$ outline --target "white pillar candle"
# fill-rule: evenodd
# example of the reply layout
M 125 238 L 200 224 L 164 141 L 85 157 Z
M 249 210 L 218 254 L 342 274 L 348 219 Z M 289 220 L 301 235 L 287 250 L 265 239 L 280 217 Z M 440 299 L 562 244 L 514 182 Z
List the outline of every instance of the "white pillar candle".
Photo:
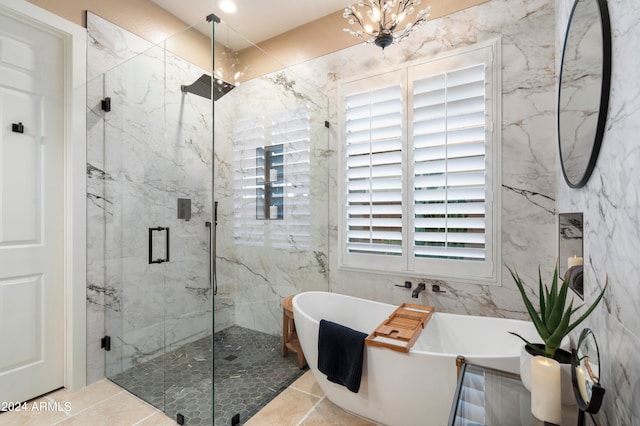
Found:
M 583 257 L 579 257 L 576 255 L 572 256 L 574 257 L 569 257 L 568 260 L 568 268 L 570 268 L 574 266 L 578 266 L 583 265 Z
M 561 389 L 561 373 L 559 363 L 553 359 L 541 356 L 534 356 L 531 361 L 531 410 L 533 415 L 539 420 L 557 424 L 561 424 L 562 420 Z

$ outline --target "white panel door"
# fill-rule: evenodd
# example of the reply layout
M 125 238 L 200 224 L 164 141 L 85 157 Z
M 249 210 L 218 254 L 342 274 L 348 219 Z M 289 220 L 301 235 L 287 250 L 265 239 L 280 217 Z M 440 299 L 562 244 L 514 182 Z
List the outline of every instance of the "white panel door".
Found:
M 0 402 L 17 402 L 24 401 L 63 386 L 64 361 L 63 226 L 63 169 L 64 48 L 61 40 L 54 35 L 13 18 L 0 14 L 0 335 Z

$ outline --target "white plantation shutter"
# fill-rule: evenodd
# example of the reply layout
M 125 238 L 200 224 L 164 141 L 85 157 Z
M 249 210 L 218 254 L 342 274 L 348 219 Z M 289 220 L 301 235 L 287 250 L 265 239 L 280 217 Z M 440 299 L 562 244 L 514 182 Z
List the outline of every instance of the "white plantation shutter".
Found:
M 470 67 L 447 72 L 414 81 L 413 96 L 414 242 L 414 256 L 420 257 L 485 261 L 486 198 L 485 123 L 485 64 L 478 64 Z
M 265 116 L 258 119 L 244 120 L 238 120 L 235 124 L 232 136 L 234 143 L 234 176 L 233 180 L 234 190 L 234 214 L 233 229 L 234 241 L 238 244 L 256 246 L 265 246 L 265 229 L 263 221 L 256 220 L 256 207 L 259 203 L 257 195 L 257 190 L 265 186 L 258 183 L 264 172 L 259 170 L 258 163 L 257 149 L 266 145 Z
M 499 54 L 498 43 L 494 41 L 389 73 L 342 83 L 340 90 L 343 112 L 342 131 L 344 139 L 343 195 L 344 203 L 341 237 L 344 242 L 342 264 L 348 268 L 375 270 L 386 273 L 410 273 L 415 275 L 492 283 L 497 281 L 496 259 L 499 253 L 499 240 L 496 236 L 499 209 L 498 182 L 499 140 L 494 122 L 499 116 L 499 106 L 494 93 L 499 93 L 499 64 L 494 63 Z
M 270 240 L 273 247 L 287 248 L 293 246 L 308 249 L 311 245 L 310 176 L 311 175 L 310 160 L 311 130 L 311 120 L 309 108 L 302 106 L 294 110 L 289 110 L 272 115 L 270 137 L 272 144 L 281 144 L 283 148 L 282 157 L 283 175 L 275 185 L 281 188 L 280 195 L 284 211 L 282 220 L 270 220 L 271 230 Z
M 391 84 L 387 82 L 389 75 L 360 91 L 361 80 L 350 87 L 353 91 L 344 97 L 345 166 L 344 171 L 345 219 L 345 241 L 347 255 L 366 255 L 403 256 L 403 131 L 404 125 L 403 84 L 396 79 L 401 75 L 395 74 Z

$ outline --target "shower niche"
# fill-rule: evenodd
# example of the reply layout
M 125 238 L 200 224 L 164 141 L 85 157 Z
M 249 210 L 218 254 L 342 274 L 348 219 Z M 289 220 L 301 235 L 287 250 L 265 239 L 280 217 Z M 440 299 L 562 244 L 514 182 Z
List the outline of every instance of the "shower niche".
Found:
M 256 219 L 280 220 L 284 219 L 284 148 L 282 144 L 256 148 L 256 166 L 257 170 L 256 195 Z

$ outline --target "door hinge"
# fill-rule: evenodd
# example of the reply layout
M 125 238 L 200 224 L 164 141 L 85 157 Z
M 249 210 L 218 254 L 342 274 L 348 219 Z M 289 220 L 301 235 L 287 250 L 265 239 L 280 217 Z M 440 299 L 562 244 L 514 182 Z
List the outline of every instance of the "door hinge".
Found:
M 104 336 L 101 340 L 101 348 L 105 349 L 106 351 L 110 351 L 111 349 L 111 340 L 110 336 Z
M 109 97 L 105 97 L 101 102 L 101 108 L 106 112 L 110 112 L 111 110 L 111 98 Z
M 24 127 L 22 122 L 18 122 L 20 123 L 12 123 L 12 132 L 19 133 L 24 133 Z

